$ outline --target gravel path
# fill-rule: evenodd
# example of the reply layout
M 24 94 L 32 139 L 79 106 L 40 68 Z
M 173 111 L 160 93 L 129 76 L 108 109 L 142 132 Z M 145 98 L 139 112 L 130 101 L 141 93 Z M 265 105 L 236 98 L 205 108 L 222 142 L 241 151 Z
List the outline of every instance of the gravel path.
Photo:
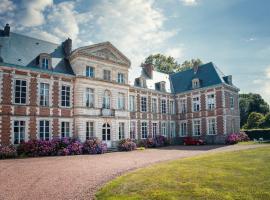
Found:
M 236 145 L 232 146 L 175 146 L 158 149 L 149 149 L 141 151 L 111 153 L 100 155 L 86 155 L 62 157 L 51 157 L 5 160 L 0 160 L 0 200 L 13 199 L 37 199 L 41 200 L 46 199 L 89 199 L 93 198 L 95 191 L 106 182 L 123 173 L 131 170 L 149 165 L 158 162 L 175 159 L 188 157 L 213 152 L 218 152 L 231 151 L 254 148 L 266 145 Z

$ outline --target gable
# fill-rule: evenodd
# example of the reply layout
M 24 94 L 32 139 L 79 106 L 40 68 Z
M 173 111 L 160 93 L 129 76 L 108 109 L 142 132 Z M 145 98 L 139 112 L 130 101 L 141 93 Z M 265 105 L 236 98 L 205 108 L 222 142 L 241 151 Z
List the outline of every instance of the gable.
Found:
M 128 66 L 129 68 L 130 66 L 130 60 L 125 56 L 109 42 L 104 42 L 106 43 L 101 43 L 88 46 L 79 48 L 72 52 L 71 58 L 73 54 L 74 55 L 82 55 L 85 57 L 93 57 L 100 60 L 104 60 L 115 63 Z

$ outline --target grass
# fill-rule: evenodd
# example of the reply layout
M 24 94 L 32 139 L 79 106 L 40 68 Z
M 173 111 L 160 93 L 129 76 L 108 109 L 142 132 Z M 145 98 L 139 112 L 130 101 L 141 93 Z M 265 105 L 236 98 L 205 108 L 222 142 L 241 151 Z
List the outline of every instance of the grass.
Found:
M 105 185 L 96 195 L 98 200 L 182 200 L 237 200 L 270 200 L 270 146 L 255 149 L 224 153 L 218 153 L 179 160 L 155 165 L 142 169 L 136 171 L 123 176 L 119 177 Z

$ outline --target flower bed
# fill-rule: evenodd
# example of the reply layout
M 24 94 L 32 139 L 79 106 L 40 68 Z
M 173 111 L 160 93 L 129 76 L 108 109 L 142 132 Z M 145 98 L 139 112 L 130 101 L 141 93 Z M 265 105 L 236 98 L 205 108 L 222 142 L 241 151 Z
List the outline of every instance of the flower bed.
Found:
M 124 139 L 120 141 L 119 141 L 118 145 L 118 149 L 121 151 L 131 151 L 136 150 L 137 146 L 135 142 L 134 142 L 130 139 Z
M 161 147 L 166 146 L 170 144 L 170 140 L 164 136 L 160 135 L 157 136 L 153 138 L 150 137 L 146 139 L 140 141 L 138 145 L 138 146 L 142 147 L 149 148 Z
M 249 141 L 249 139 L 248 135 L 244 132 L 239 132 L 241 133 L 235 133 L 229 134 L 226 140 L 226 143 L 229 144 L 237 144 L 239 142 L 245 141 Z
M 0 146 L 0 159 L 15 158 L 17 156 L 17 152 L 15 147 L 11 145 L 9 146 Z
M 91 138 L 93 139 L 86 140 L 83 145 L 83 153 L 86 154 L 101 154 L 106 152 L 107 150 L 107 146 L 106 144 L 101 142 L 98 138 Z

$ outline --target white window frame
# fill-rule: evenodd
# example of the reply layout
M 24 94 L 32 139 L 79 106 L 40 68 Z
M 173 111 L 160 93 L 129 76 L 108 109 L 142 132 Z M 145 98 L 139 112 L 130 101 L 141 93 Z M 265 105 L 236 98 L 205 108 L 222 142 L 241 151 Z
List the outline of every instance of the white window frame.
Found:
M 71 123 L 68 121 L 61 121 L 60 123 L 61 127 L 60 125 L 61 130 L 60 128 L 61 131 L 60 132 L 61 138 L 70 138 L 71 136 Z M 68 132 L 68 137 L 67 135 Z M 64 128 L 63 126 L 64 124 Z M 64 133 L 63 131 L 64 129 Z
M 167 137 L 167 123 L 165 122 L 161 122 L 161 135 Z
M 193 96 L 192 99 L 192 108 L 193 112 L 199 112 L 201 109 L 200 100 L 200 96 Z
M 231 94 L 229 96 L 229 105 L 231 110 L 234 110 L 235 102 L 234 96 L 235 95 Z
M 157 136 L 159 131 L 158 130 L 158 122 L 152 122 L 152 136 L 153 138 Z M 154 125 L 155 123 L 155 127 Z
M 185 137 L 189 134 L 187 134 L 188 132 L 187 121 L 184 121 L 180 122 L 180 131 L 179 129 L 180 133 L 180 135 L 179 133 L 180 137 Z
M 26 141 L 27 134 L 26 133 L 27 129 L 26 131 L 27 127 L 27 121 L 22 119 L 16 119 L 12 121 L 12 131 L 13 129 L 12 134 L 13 132 L 12 143 L 15 145 L 20 144 L 21 142 Z M 19 128 L 18 129 L 18 142 L 15 144 L 15 127 Z M 23 140 L 21 137 L 21 132 L 22 128 L 21 130 L 22 127 L 24 128 L 23 135 Z M 18 122 L 19 123 L 18 126 L 15 126 L 15 122 Z M 21 122 L 25 123 L 22 125 L 24 126 L 22 126 Z
M 148 123 L 146 121 L 142 121 L 141 124 L 141 139 L 146 139 L 148 136 Z
M 117 75 L 117 83 L 124 84 L 125 83 L 125 79 L 124 74 L 119 72 Z
M 200 119 L 194 119 L 192 125 L 193 123 L 193 136 L 201 136 L 202 135 L 201 130 L 202 132 L 201 121 Z M 199 130 L 198 127 L 197 126 L 199 126 Z
M 118 127 L 118 139 L 121 140 L 125 138 L 125 123 L 123 122 L 119 122 Z
M 44 56 L 41 60 L 41 68 L 47 70 L 49 69 L 49 58 L 45 57 Z
M 208 93 L 207 96 L 207 109 L 210 110 L 214 110 L 216 106 L 215 99 L 216 101 L 215 94 L 213 93 Z
M 118 93 L 118 104 L 117 102 L 118 106 L 119 111 L 120 110 L 124 110 L 125 108 L 125 94 L 123 93 Z
M 141 108 L 141 112 L 147 112 L 147 96 L 141 96 L 140 100 Z
M 52 138 L 51 133 L 51 125 L 52 127 L 51 123 L 52 124 L 51 120 L 47 119 L 39 119 L 38 122 L 38 128 L 37 126 L 38 130 L 38 137 L 40 140 L 51 140 L 51 136 Z M 46 139 L 45 134 L 45 130 L 42 134 L 44 135 L 41 137 L 40 138 L 41 134 L 40 129 L 41 121 L 46 122 L 44 121 L 48 121 L 49 123 L 49 127 L 48 125 L 49 132 L 48 130 L 49 137 Z M 48 126 L 42 126 L 46 128 Z
M 187 99 L 186 98 L 182 98 L 179 100 L 180 112 L 182 114 L 187 113 Z
M 216 117 L 210 117 L 212 118 L 208 118 L 207 121 L 207 134 L 210 135 L 217 135 L 217 122 Z
M 60 103 L 61 107 L 63 107 L 70 108 L 72 104 L 72 89 L 71 85 L 66 84 L 62 84 L 60 87 Z M 63 87 L 65 87 L 65 96 L 63 100 L 62 90 L 63 92 Z M 68 99 L 67 96 L 67 88 L 69 88 L 69 100 L 66 99 Z M 67 106 L 67 101 L 70 104 L 68 105 Z M 64 105 L 61 103 L 65 102 Z
M 104 69 L 103 72 L 103 79 L 107 81 L 111 81 L 111 71 L 107 69 Z
M 137 139 L 137 121 L 133 120 L 131 121 L 130 122 L 130 139 L 134 140 Z
M 161 112 L 162 114 L 166 114 L 167 112 L 167 100 L 165 99 L 161 99 Z M 165 102 L 165 103 L 164 104 L 164 102 Z
M 175 101 L 174 100 L 170 100 L 169 103 L 170 114 L 175 114 Z
M 152 109 L 153 114 L 154 113 L 158 113 L 158 102 L 157 98 L 152 98 L 152 107 L 151 105 Z
M 95 90 L 92 88 L 86 88 L 85 91 L 85 106 L 88 108 L 94 108 L 95 104 Z
M 174 121 L 171 121 L 170 124 L 170 137 L 173 138 L 175 137 L 176 130 L 176 126 Z
M 92 66 L 86 66 L 86 77 L 93 78 L 95 77 L 95 68 Z
M 85 126 L 86 124 L 86 130 L 85 128 L 86 133 L 85 131 L 85 137 L 87 141 L 89 139 L 95 137 L 95 122 L 93 121 L 86 121 Z
M 50 105 L 50 83 L 44 82 L 40 82 L 39 85 L 39 105 L 45 107 L 49 107 Z M 48 86 L 48 89 L 44 88 L 45 87 L 41 88 L 43 87 L 41 86 Z M 41 98 L 43 95 L 43 102 L 41 102 Z M 47 90 L 47 94 L 49 95 L 46 95 L 46 90 Z M 42 89 L 43 89 L 43 93 L 42 94 Z
M 110 109 L 111 107 L 111 92 L 109 90 L 105 90 L 103 96 L 102 104 L 102 108 L 106 109 Z
M 134 112 L 135 112 L 135 95 L 129 95 L 129 111 Z
M 28 81 L 27 79 L 19 78 L 15 78 L 14 81 L 14 88 L 13 86 L 14 90 L 13 99 L 14 100 L 13 103 L 17 105 L 27 105 L 28 101 Z M 16 81 L 20 81 L 20 96 L 18 98 L 20 99 L 19 102 L 16 102 Z M 21 84 L 23 80 L 24 81 L 26 82 L 25 91 L 25 103 L 22 103 L 22 90 L 21 86 L 22 88 Z

